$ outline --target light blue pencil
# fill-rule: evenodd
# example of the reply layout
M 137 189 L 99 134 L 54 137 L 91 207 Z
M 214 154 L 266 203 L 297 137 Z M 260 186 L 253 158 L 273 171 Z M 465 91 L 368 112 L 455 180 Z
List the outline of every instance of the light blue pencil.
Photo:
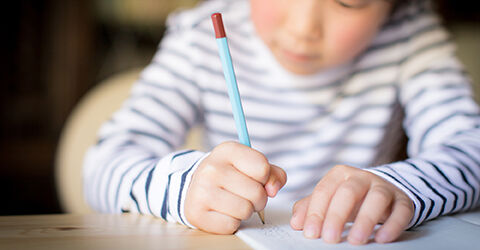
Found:
M 251 148 L 251 145 L 245 119 L 244 112 L 242 106 L 239 92 L 236 78 L 231 57 L 227 39 L 223 23 L 222 17 L 220 13 L 214 13 L 211 17 L 215 31 L 216 39 L 219 50 L 219 53 L 225 78 L 226 80 L 229 98 L 232 106 L 232 109 L 237 131 L 240 143 L 241 143 Z M 258 214 L 263 224 L 265 224 L 264 219 L 264 212 L 262 209 Z

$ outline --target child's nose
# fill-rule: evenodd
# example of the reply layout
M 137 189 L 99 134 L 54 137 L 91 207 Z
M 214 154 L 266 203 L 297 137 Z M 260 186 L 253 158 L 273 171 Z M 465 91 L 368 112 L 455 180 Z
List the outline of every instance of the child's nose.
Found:
M 320 39 L 322 35 L 322 26 L 321 28 L 322 20 L 321 5 L 323 1 L 313 0 L 297 0 L 290 11 L 288 17 L 286 21 L 286 27 L 289 33 L 297 39 L 313 41 Z

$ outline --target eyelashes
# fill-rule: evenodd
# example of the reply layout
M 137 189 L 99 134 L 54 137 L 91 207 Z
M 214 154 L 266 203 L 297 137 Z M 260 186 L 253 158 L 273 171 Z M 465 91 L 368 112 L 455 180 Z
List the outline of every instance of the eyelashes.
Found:
M 357 9 L 364 7 L 370 3 L 372 1 L 368 0 L 334 0 L 336 3 L 342 7 L 346 8 Z

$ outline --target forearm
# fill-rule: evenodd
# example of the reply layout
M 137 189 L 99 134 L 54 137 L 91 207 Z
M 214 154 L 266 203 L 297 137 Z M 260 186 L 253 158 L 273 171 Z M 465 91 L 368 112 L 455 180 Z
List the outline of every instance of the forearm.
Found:
M 369 169 L 372 172 L 386 179 L 404 191 L 413 201 L 415 205 L 415 213 L 414 217 L 410 223 L 409 228 L 419 225 L 424 221 L 432 219 L 440 216 L 470 209 L 479 205 L 480 181 L 480 147 L 480 130 L 473 129 L 457 135 L 451 140 L 431 149 L 427 150 L 416 156 L 406 160 Z
M 85 197 L 94 210 L 110 213 L 131 212 L 151 215 L 162 218 L 168 221 L 173 221 L 188 225 L 183 214 L 183 203 L 185 195 L 191 176 L 199 161 L 205 154 L 201 152 L 191 150 L 174 152 L 160 158 L 133 147 L 127 147 L 117 152 L 103 155 L 100 148 L 92 148 L 87 156 L 84 168 Z

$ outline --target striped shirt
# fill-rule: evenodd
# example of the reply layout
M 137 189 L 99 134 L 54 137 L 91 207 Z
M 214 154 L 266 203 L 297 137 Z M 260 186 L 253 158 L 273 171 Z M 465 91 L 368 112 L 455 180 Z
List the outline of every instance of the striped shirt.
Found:
M 310 194 L 314 186 L 333 165 L 342 164 L 363 168 L 382 177 L 404 191 L 414 201 L 415 213 L 409 228 L 438 216 L 467 210 L 479 204 L 480 182 L 480 121 L 479 108 L 473 100 L 470 82 L 454 54 L 455 49 L 439 20 L 427 1 L 415 1 L 397 10 L 383 26 L 368 49 L 349 63 L 310 76 L 297 76 L 283 69 L 254 31 L 249 12 L 249 0 L 213 0 L 204 2 L 194 9 L 173 14 L 168 21 L 168 31 L 152 61 L 144 70 L 123 106 L 100 130 L 98 143 L 88 151 L 84 165 L 84 189 L 87 201 L 95 210 L 111 213 L 130 212 L 148 214 L 191 226 L 184 216 L 184 199 L 193 173 L 207 153 L 194 150 L 179 150 L 190 128 L 201 124 L 204 128 L 204 144 L 207 151 L 222 142 L 238 139 L 210 19 L 210 13 L 222 11 L 253 147 L 266 155 L 270 162 L 281 167 L 287 172 L 289 181 L 272 202 L 294 201 Z M 400 103 L 405 113 L 403 127 L 408 137 L 408 160 L 377 166 L 372 164 L 393 113 L 394 103 Z

